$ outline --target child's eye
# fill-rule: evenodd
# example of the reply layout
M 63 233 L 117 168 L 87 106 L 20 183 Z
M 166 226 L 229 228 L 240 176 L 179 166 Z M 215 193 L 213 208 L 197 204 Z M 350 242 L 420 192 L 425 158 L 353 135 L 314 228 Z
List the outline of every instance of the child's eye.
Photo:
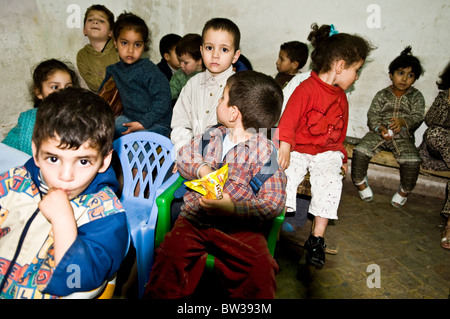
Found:
M 230 49 L 224 48 L 221 50 L 225 53 L 229 52 L 229 50 Z
M 89 164 L 89 160 L 85 159 L 81 159 L 80 162 L 81 165 L 84 166 L 88 165 Z
M 204 48 L 208 51 L 211 51 L 212 50 L 212 46 L 207 46 Z
M 52 91 L 53 90 L 58 90 L 59 88 L 59 86 L 57 85 L 52 86 L 50 87 Z
M 53 156 L 51 156 L 47 158 L 47 161 L 51 162 L 49 163 L 54 163 L 58 162 L 58 158 Z
M 415 78 L 415 75 L 412 73 L 411 73 L 407 76 L 410 78 Z
M 137 48 L 139 48 L 143 45 L 140 43 L 136 43 L 135 46 Z
M 127 44 L 127 42 L 125 41 L 121 41 L 121 45 L 124 46 L 128 45 Z

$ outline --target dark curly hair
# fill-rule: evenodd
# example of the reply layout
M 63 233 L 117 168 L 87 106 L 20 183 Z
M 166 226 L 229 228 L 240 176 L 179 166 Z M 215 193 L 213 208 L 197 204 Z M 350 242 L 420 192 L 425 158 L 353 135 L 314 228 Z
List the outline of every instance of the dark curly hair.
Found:
M 63 90 L 54 92 L 44 99 L 38 109 L 32 139 L 38 151 L 43 141 L 50 138 L 59 137 L 60 141 L 59 147 L 65 149 L 77 149 L 86 142 L 89 142 L 90 147 L 97 149 L 104 159 L 112 149 L 113 138 L 115 129 L 114 118 L 112 111 L 108 103 L 101 97 L 95 93 L 85 89 L 69 87 Z
M 344 60 L 348 67 L 361 60 L 365 60 L 373 49 L 376 49 L 367 40 L 360 36 L 343 33 L 334 34 L 330 36 L 331 26 L 329 25 L 323 25 L 319 27 L 316 23 L 311 25 L 312 30 L 307 38 L 315 49 L 312 53 L 311 56 L 313 66 L 312 70 L 317 73 L 324 72 L 328 72 L 335 61 Z

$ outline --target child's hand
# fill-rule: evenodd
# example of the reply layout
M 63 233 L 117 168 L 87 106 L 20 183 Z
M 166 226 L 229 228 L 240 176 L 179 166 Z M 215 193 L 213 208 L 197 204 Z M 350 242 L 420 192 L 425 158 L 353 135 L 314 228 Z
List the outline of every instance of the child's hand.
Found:
M 174 166 L 172 172 L 174 174 L 178 171 L 177 167 L 177 163 L 174 163 Z
M 391 118 L 391 123 L 389 126 L 389 127 L 394 133 L 398 133 L 401 131 L 402 127 L 406 126 L 406 123 L 404 119 L 400 118 Z
M 208 215 L 221 216 L 229 216 L 233 215 L 234 211 L 234 203 L 228 193 L 223 193 L 222 199 L 208 199 L 204 197 L 200 197 L 199 200 L 200 206 L 206 211 Z
M 64 219 L 68 217 L 73 217 L 73 210 L 68 197 L 67 193 L 60 189 L 50 189 L 48 192 L 39 203 L 39 208 L 44 216 L 50 223 L 54 224 L 56 220 L 60 219 Z
M 343 171 L 343 175 L 347 174 L 348 170 L 348 165 L 347 163 L 343 163 L 341 167 L 342 171 Z
M 74 217 L 74 213 L 67 194 L 64 190 L 58 189 L 50 189 L 47 195 L 45 195 L 39 204 L 39 209 L 47 220 L 52 224 L 52 228 L 54 241 L 54 255 L 55 265 L 58 265 L 66 252 L 74 242 L 77 236 L 77 225 Z
M 125 123 L 122 125 L 129 128 L 124 132 L 121 134 L 124 135 L 134 132 L 138 131 L 143 130 L 145 129 L 141 123 L 137 122 L 127 122 L 129 123 Z
M 390 133 L 393 131 L 389 132 L 389 131 L 386 127 L 382 126 L 380 126 L 379 130 L 380 134 L 384 139 L 388 141 L 392 140 L 393 134 Z
M 282 141 L 280 141 L 280 146 L 278 152 L 278 162 L 280 166 L 284 169 L 286 169 L 289 167 L 290 161 L 290 151 L 291 147 L 290 144 Z

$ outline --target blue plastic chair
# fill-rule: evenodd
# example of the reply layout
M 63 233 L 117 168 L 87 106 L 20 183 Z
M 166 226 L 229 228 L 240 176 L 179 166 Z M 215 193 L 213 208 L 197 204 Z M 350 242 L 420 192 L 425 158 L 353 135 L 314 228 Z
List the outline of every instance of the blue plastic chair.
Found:
M 141 298 L 145 290 L 145 286 L 149 279 L 151 268 L 153 264 L 153 256 L 155 245 L 155 230 L 157 222 L 158 211 L 155 200 L 165 189 L 177 180 L 180 174 L 172 174 L 170 170 L 174 161 L 175 156 L 172 143 L 168 138 L 152 132 L 142 131 L 125 135 L 114 141 L 113 147 L 119 157 L 123 174 L 123 188 L 120 200 L 125 210 L 128 225 L 136 252 L 139 293 Z

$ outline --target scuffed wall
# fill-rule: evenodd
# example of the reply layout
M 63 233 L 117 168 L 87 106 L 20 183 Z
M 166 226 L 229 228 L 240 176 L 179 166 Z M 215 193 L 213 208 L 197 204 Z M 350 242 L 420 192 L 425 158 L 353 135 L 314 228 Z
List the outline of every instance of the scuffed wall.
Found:
M 123 11 L 130 11 L 142 17 L 148 24 L 152 33 L 152 44 L 148 57 L 156 64 L 160 59 L 158 45 L 160 38 L 167 33 L 183 34 L 194 32 L 200 33 L 205 22 L 210 18 L 220 16 L 232 19 L 241 29 L 241 51 L 252 63 L 254 69 L 272 75 L 276 73 L 275 62 L 277 58 L 280 44 L 287 41 L 296 40 L 305 42 L 312 23 L 325 24 L 334 24 L 340 32 L 357 33 L 368 38 L 377 48 L 366 63 L 360 78 L 349 95 L 350 111 L 348 136 L 362 137 L 367 130 L 366 121 L 366 112 L 375 93 L 390 84 L 387 68 L 391 60 L 401 52 L 405 46 L 412 45 L 413 53 L 420 58 L 425 69 L 425 75 L 414 84 L 424 94 L 427 108 L 431 105 L 438 91 L 435 83 L 438 76 L 449 60 L 450 44 L 447 33 L 450 28 L 450 4 L 447 0 L 415 1 L 401 0 L 394 1 L 384 0 L 323 0 L 319 1 L 297 0 L 246 0 L 242 1 L 228 0 L 170 0 L 88 1 L 82 0 L 60 1 L 55 0 L 13 1 L 0 0 L 0 40 L 3 50 L 0 60 L 1 73 L 0 96 L 0 141 L 16 123 L 20 112 L 32 107 L 28 91 L 32 68 L 44 59 L 55 58 L 74 63 L 77 51 L 88 42 L 82 34 L 82 21 L 86 8 L 95 3 L 105 4 L 117 17 Z M 416 134 L 417 143 L 421 142 L 421 136 L 425 128 L 423 124 Z

